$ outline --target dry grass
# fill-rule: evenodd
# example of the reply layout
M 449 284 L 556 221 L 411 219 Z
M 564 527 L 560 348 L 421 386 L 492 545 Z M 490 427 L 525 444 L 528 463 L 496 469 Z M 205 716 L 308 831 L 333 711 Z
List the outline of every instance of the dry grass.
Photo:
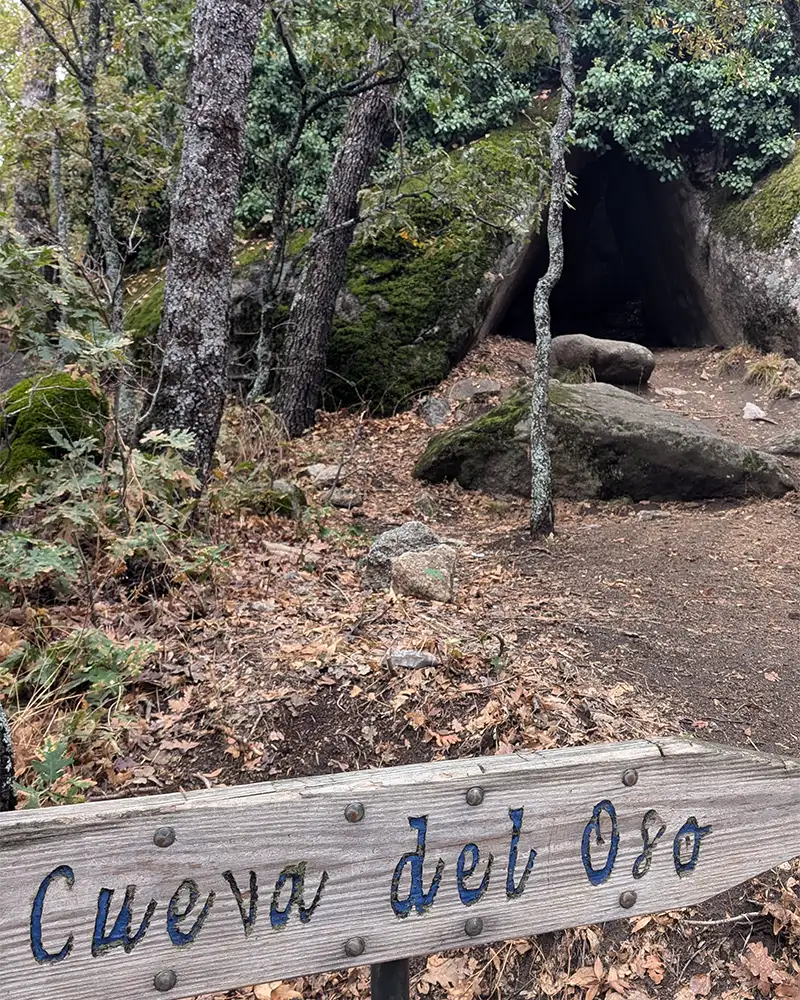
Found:
M 715 359 L 714 368 L 718 374 L 728 374 L 741 373 L 743 383 L 763 389 L 771 399 L 783 398 L 789 396 L 793 389 L 800 387 L 800 375 L 796 362 L 777 353 L 762 354 L 750 345 L 739 344 L 722 353 Z
M 225 459 L 235 466 L 248 464 L 257 465 L 264 463 L 274 470 L 282 464 L 284 457 L 284 444 L 287 439 L 287 435 L 279 417 L 263 404 L 252 406 L 230 406 L 226 409 L 221 429 L 218 447 Z
M 748 364 L 758 360 L 761 356 L 755 348 L 747 344 L 737 344 L 716 356 L 713 365 L 714 369 L 720 374 L 725 374 L 740 370 L 744 370 Z
M 553 377 L 559 381 L 566 384 L 583 384 L 597 382 L 595 371 L 591 366 L 584 365 L 574 369 L 567 369 L 559 368 L 554 372 Z

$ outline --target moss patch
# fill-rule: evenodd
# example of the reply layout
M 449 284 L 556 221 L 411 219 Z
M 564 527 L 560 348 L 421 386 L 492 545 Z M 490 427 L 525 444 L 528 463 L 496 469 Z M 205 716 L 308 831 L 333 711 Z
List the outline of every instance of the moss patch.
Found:
M 800 150 L 787 163 L 771 172 L 746 198 L 731 200 L 718 200 L 712 210 L 718 230 L 725 235 L 738 239 L 748 245 L 761 250 L 769 250 L 779 245 L 789 234 L 795 220 L 800 213 Z
M 413 477 L 433 482 L 441 482 L 457 478 L 463 483 L 471 480 L 470 467 L 482 467 L 487 457 L 501 450 L 505 442 L 513 436 L 516 427 L 528 414 L 530 403 L 529 393 L 517 393 L 483 416 L 469 424 L 434 436 L 413 469 Z
M 92 437 L 100 444 L 103 439 L 104 429 L 108 416 L 108 404 L 106 398 L 96 391 L 89 381 L 61 373 L 23 380 L 8 391 L 3 399 L 0 433 L 10 439 L 10 447 L 0 450 L 0 478 L 9 480 L 26 468 L 40 464 L 64 453 L 64 448 L 58 444 L 51 431 L 70 443 Z

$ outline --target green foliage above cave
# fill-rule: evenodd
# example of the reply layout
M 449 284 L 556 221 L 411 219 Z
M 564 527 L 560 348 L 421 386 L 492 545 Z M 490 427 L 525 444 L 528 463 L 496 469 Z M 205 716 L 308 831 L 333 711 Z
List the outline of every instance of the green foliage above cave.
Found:
M 0 409 L 0 438 L 4 445 L 0 450 L 0 479 L 9 481 L 22 471 L 64 454 L 71 444 L 87 439 L 94 439 L 101 444 L 108 415 L 108 401 L 89 380 L 64 373 L 31 377 L 16 384 L 4 395 Z
M 739 199 L 717 199 L 713 209 L 714 221 L 718 231 L 757 249 L 766 250 L 776 248 L 790 233 L 794 222 L 800 213 L 800 150 L 789 162 L 771 172 L 747 197 Z
M 800 65 L 781 5 L 765 0 L 736 5 L 667 0 L 657 5 L 611 5 L 593 0 L 577 0 L 576 8 L 582 20 L 578 35 L 580 57 L 587 69 L 580 91 L 575 125 L 579 143 L 594 151 L 619 146 L 629 158 L 657 172 L 666 181 L 686 174 L 705 185 L 714 181 L 735 194 L 745 194 L 765 169 L 785 159 L 792 152 L 800 81 Z

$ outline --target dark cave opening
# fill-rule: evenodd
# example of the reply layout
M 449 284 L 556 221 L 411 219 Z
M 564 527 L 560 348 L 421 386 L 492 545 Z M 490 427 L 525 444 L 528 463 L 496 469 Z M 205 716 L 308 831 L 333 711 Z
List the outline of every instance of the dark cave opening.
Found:
M 696 258 L 693 231 L 679 184 L 664 183 L 650 172 L 629 162 L 622 154 L 611 152 L 589 162 L 578 172 L 576 188 L 564 217 L 565 271 L 551 299 L 552 335 L 582 333 L 597 337 L 637 341 L 651 347 L 690 347 L 714 342 L 703 289 L 693 275 L 691 261 Z M 546 237 L 534 238 L 520 267 L 500 294 L 489 320 L 492 333 L 533 341 L 532 298 L 535 284 L 547 266 Z

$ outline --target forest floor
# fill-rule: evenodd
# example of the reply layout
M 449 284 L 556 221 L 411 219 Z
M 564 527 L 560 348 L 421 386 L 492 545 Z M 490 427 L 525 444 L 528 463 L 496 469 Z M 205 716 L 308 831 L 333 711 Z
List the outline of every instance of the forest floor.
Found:
M 526 532 L 527 504 L 412 480 L 411 468 L 432 432 L 415 412 L 382 419 L 363 419 L 353 414 L 327 414 L 314 432 L 282 451 L 280 473 L 295 478 L 310 462 L 342 463 L 346 484 L 364 495 L 363 507 L 351 512 L 327 508 L 325 493 L 309 491 L 313 512 L 300 522 L 242 512 L 215 523 L 215 534 L 228 544 L 227 566 L 211 581 L 133 600 L 99 599 L 94 608 L 97 624 L 119 640 L 140 636 L 159 645 L 99 757 L 95 745 L 75 767 L 96 782 L 89 798 L 200 788 L 437 759 L 689 732 L 738 745 L 800 757 L 800 730 L 795 699 L 800 669 L 800 498 L 732 503 L 558 503 L 556 538 L 534 544 Z M 476 997 L 657 998 L 800 996 L 800 868 L 789 865 L 693 911 L 628 921 L 414 962 L 414 994 L 469 1000 Z M 800 400 L 770 400 L 735 368 L 722 371 L 709 350 L 661 351 L 648 395 L 656 404 L 709 422 L 731 437 L 762 446 L 776 433 L 800 427 Z M 457 603 L 441 605 L 360 589 L 360 563 L 374 534 L 410 519 L 421 519 L 459 548 L 460 582 Z M 509 386 L 518 383 L 531 358 L 531 345 L 491 339 L 474 352 L 437 392 L 443 396 L 458 378 L 490 376 Z M 368 996 L 365 969 L 229 993 L 245 1000 Z M 399 648 L 436 653 L 439 666 L 414 671 L 392 669 L 386 654 Z M 22 768 L 41 735 L 22 725 L 16 733 Z M 85 607 L 51 608 L 50 615 L 66 625 L 86 622 Z M 778 426 L 741 419 L 747 400 L 761 405 Z

